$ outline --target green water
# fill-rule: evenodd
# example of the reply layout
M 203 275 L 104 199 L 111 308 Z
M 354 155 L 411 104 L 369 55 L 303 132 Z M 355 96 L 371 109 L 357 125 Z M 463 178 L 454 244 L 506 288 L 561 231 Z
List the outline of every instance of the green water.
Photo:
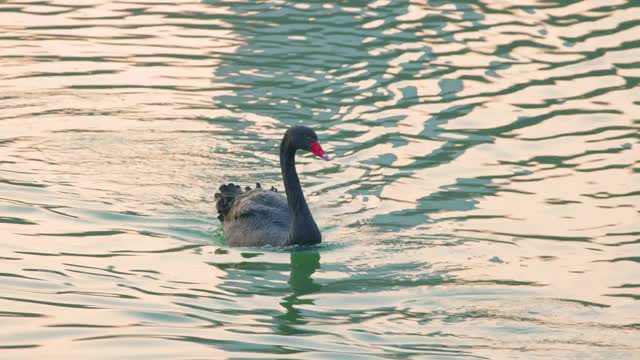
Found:
M 129 359 L 627 359 L 640 358 L 640 269 L 638 151 L 640 52 L 638 1 L 276 1 L 9 1 L 0 4 L 0 358 Z M 278 164 L 278 145 L 285 128 L 294 124 L 315 127 L 325 149 L 336 158 L 328 163 L 305 155 L 298 158 L 303 187 L 325 242 L 310 249 L 232 248 L 226 247 L 214 205 L 214 191 L 223 182 L 282 187 Z

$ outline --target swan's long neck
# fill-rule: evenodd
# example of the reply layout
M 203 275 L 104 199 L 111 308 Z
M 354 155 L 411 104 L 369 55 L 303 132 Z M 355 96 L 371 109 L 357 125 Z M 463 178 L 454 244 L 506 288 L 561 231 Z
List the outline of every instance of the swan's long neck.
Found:
M 280 163 L 288 205 L 291 217 L 289 231 L 289 245 L 307 245 L 316 244 L 321 242 L 321 235 L 310 211 L 301 188 L 295 165 L 295 153 L 296 149 L 289 143 L 286 137 L 282 140 L 280 151 Z

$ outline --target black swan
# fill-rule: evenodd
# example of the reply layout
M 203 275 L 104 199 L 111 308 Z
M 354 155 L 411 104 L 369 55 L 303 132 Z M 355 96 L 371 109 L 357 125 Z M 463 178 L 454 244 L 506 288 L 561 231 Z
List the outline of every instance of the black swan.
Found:
M 247 187 L 243 191 L 240 186 L 231 183 L 220 186 L 219 193 L 215 193 L 216 205 L 219 214 L 218 218 L 223 222 L 225 239 L 230 246 L 264 246 L 313 245 L 321 242 L 321 235 L 310 211 L 301 188 L 295 165 L 295 154 L 298 149 L 309 151 L 328 161 L 329 157 L 324 151 L 318 141 L 316 133 L 310 127 L 296 126 L 287 130 L 280 144 L 280 165 L 286 194 L 286 198 L 277 192 L 275 188 L 264 190 L 257 182 L 255 190 Z

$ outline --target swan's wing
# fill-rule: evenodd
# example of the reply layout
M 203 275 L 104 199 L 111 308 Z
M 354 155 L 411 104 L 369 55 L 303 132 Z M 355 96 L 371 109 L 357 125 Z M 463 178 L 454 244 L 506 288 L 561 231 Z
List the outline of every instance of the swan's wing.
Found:
M 219 215 L 218 218 L 222 221 L 226 218 L 228 214 L 236 204 L 239 198 L 243 197 L 261 197 L 262 189 L 260 183 L 256 183 L 256 187 L 252 190 L 249 186 L 245 187 L 245 191 L 243 192 L 240 186 L 232 183 L 224 184 L 219 187 L 219 192 L 215 193 L 216 207 Z M 277 200 L 279 203 L 281 199 L 274 197 L 272 198 L 266 198 L 267 204 L 271 200 Z M 277 188 L 271 187 L 271 191 L 277 192 Z M 280 203 L 272 205 L 275 206 L 282 206 Z M 261 201 L 259 199 L 254 201 Z
M 242 194 L 235 199 L 233 206 L 225 219 L 230 219 L 251 218 L 255 221 L 260 221 L 265 222 L 265 226 L 273 225 L 280 226 L 284 225 L 288 226 L 290 217 L 286 198 L 278 193 L 259 189 L 255 189 Z
M 230 246 L 261 246 L 269 244 L 275 246 L 286 245 L 288 241 L 290 215 L 286 198 L 278 193 L 259 189 L 255 189 L 242 194 L 236 198 L 231 209 L 224 218 L 224 224 L 225 238 Z

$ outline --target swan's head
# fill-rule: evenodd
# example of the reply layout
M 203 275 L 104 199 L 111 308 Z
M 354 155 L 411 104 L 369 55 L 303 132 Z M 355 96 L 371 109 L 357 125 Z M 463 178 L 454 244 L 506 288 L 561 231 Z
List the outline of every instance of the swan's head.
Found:
M 288 129 L 285 135 L 285 137 L 294 148 L 308 151 L 326 160 L 330 160 L 329 155 L 325 153 L 318 141 L 317 135 L 313 129 L 302 126 L 296 126 Z

